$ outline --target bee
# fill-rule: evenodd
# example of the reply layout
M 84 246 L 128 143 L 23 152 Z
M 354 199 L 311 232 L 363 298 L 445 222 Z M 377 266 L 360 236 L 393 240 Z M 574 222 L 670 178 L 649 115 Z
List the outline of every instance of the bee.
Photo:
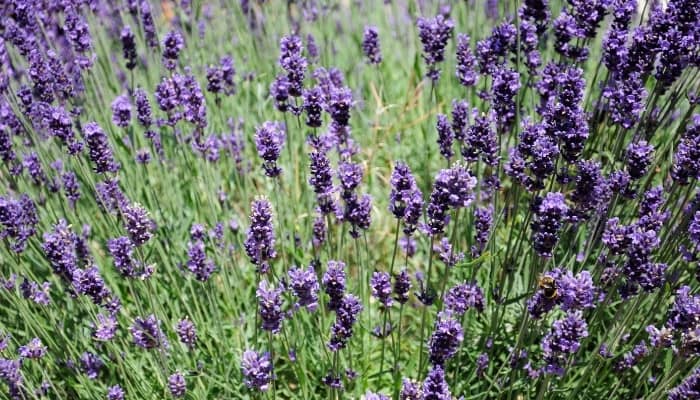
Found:
M 558 293 L 557 286 L 556 282 L 553 277 L 546 275 L 538 277 L 538 286 L 546 298 L 552 300 L 557 298 L 559 294 Z

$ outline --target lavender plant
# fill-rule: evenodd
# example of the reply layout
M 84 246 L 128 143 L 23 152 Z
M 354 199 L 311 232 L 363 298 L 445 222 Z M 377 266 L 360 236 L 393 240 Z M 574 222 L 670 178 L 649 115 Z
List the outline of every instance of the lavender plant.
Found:
M 453 2 L 393 0 L 305 2 L 145 0 L 6 0 L 0 8 L 0 397 L 12 399 L 252 399 L 276 398 L 453 399 L 700 399 L 700 90 L 700 0 L 546 0 Z

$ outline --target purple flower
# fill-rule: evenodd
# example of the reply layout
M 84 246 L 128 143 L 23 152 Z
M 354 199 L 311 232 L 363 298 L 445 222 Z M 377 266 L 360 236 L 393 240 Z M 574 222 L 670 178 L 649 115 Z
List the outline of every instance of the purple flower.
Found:
M 421 192 L 419 190 L 414 177 L 408 165 L 402 162 L 397 162 L 392 173 L 390 182 L 391 186 L 389 209 L 397 219 L 402 219 L 405 225 L 403 230 L 407 234 L 411 234 L 415 228 L 422 212 L 423 201 Z
M 436 65 L 444 60 L 444 54 L 447 43 L 452 34 L 454 26 L 452 20 L 446 18 L 442 15 L 438 15 L 429 19 L 418 17 L 417 24 L 419 35 L 423 49 L 423 57 L 428 67 L 428 71 L 427 76 L 433 81 L 437 81 L 440 75 L 440 71 Z
M 433 189 L 433 193 L 438 193 L 439 196 L 445 199 L 445 203 L 449 207 L 455 209 L 468 207 L 473 202 L 474 198 L 473 190 L 476 185 L 476 178 L 472 176 L 469 170 L 464 166 L 458 164 L 449 169 L 444 169 L 439 172 L 435 180 Z
M 97 314 L 97 322 L 93 324 L 93 331 L 92 336 L 95 340 L 102 341 L 109 341 L 113 339 L 116 334 L 117 329 L 118 325 L 116 318 L 113 316 L 109 315 Z
M 178 337 L 181 343 L 185 344 L 189 349 L 193 349 L 197 341 L 197 335 L 195 326 L 189 319 L 185 318 L 177 322 L 175 329 Z
M 300 38 L 295 35 L 282 37 L 280 41 L 280 50 L 279 65 L 287 72 L 287 78 L 289 95 L 293 97 L 298 97 L 302 95 L 303 87 L 303 83 L 307 69 L 307 60 L 302 56 L 303 46 Z
M 114 264 L 118 272 L 123 276 L 129 278 L 140 277 L 146 277 L 149 275 L 147 271 L 141 271 L 141 263 L 135 260 L 133 255 L 135 248 L 134 243 L 127 237 L 123 236 L 118 238 L 107 240 L 107 247 L 110 254 L 114 260 Z
M 649 335 L 650 342 L 653 347 L 658 348 L 667 348 L 672 346 L 674 333 L 675 332 L 664 325 L 661 329 L 657 329 L 654 325 L 648 325 L 645 330 Z
M 311 33 L 308 33 L 306 37 L 306 45 L 307 53 L 309 60 L 312 64 L 318 61 L 319 55 L 319 50 L 316 41 L 314 37 Z
M 129 126 L 131 122 L 131 104 L 128 95 L 124 94 L 116 97 L 111 106 L 112 110 L 112 121 L 116 126 L 120 127 L 125 128 Z
M 562 375 L 564 371 L 563 368 L 568 355 L 576 353 L 578 351 L 582 339 L 588 336 L 588 327 L 586 323 L 583 319 L 580 311 L 568 312 L 565 317 L 554 322 L 552 326 L 552 330 L 543 338 L 541 345 L 547 365 L 545 371 L 553 374 Z
M 463 252 L 458 252 L 454 251 L 452 246 L 447 238 L 442 238 L 434 247 L 434 252 L 438 254 L 439 259 L 449 268 L 455 267 L 455 265 L 463 260 L 465 256 Z
M 654 153 L 654 148 L 652 145 L 648 145 L 646 141 L 642 140 L 637 143 L 631 143 L 627 149 L 627 169 L 632 179 L 639 179 L 647 173 L 650 165 L 653 161 Z
M 286 138 L 286 128 L 283 123 L 268 121 L 256 129 L 255 136 L 255 142 L 258 154 L 263 160 L 263 168 L 267 177 L 276 177 L 282 172 L 281 168 L 277 165 L 277 161 L 280 156 L 281 150 Z
M 362 311 L 363 307 L 359 299 L 351 294 L 346 294 L 335 311 L 336 313 L 336 319 L 334 323 L 331 327 L 331 336 L 327 346 L 332 352 L 336 352 L 346 347 L 348 342 L 353 334 L 353 325 L 357 320 L 358 314 Z
M 437 124 L 436 128 L 438 135 L 438 142 L 440 153 L 445 159 L 449 161 L 454 154 L 452 149 L 452 145 L 454 140 L 454 134 L 451 127 L 450 123 L 446 115 L 442 114 L 438 114 L 437 119 Z
M 251 210 L 250 225 L 244 245 L 247 255 L 253 264 L 255 264 L 259 273 L 266 273 L 269 269 L 269 261 L 276 257 L 274 232 L 272 224 L 272 211 L 270 203 L 264 199 L 254 200 L 251 206 Z
M 40 185 L 46 181 L 46 176 L 41 165 L 41 161 L 40 161 L 37 153 L 32 151 L 32 152 L 25 156 L 22 162 L 25 169 L 29 174 L 31 178 L 33 184 Z
M 556 245 L 559 239 L 559 233 L 569 209 L 565 202 L 563 193 L 549 192 L 544 198 L 537 208 L 532 224 L 533 236 L 533 247 L 540 256 L 547 257 L 552 257 L 552 251 Z
M 122 45 L 123 56 L 126 61 L 125 65 L 127 69 L 132 70 L 137 66 L 136 61 L 137 55 L 135 37 L 129 25 L 125 25 L 123 29 L 121 30 L 120 37 Z
M 618 79 L 614 80 L 605 87 L 602 93 L 603 97 L 608 99 L 608 107 L 612 121 L 626 129 L 633 127 L 639 120 L 641 114 L 645 106 L 644 100 L 647 94 L 642 77 L 638 74 L 633 74 L 623 79 Z
M 327 229 L 326 222 L 325 218 L 321 215 L 317 215 L 314 220 L 312 234 L 312 242 L 313 246 L 317 249 L 321 247 L 325 242 L 327 234 Z
M 452 399 L 448 384 L 447 383 L 443 367 L 439 365 L 432 366 L 427 375 L 423 384 L 422 397 L 423 400 L 450 400 Z
M 350 112 L 353 105 L 353 100 L 352 91 L 346 87 L 334 87 L 331 91 L 329 100 L 327 105 L 327 109 L 333 121 L 340 126 L 349 126 Z
M 433 333 L 429 341 L 429 360 L 434 365 L 444 365 L 447 360 L 451 358 L 456 354 L 458 349 L 464 338 L 463 329 L 459 322 L 450 315 L 444 313 L 438 316 Z
M 208 67 L 206 72 L 207 82 L 207 90 L 212 93 L 218 94 L 223 93 L 228 96 L 235 94 L 236 90 L 235 75 L 236 71 L 234 65 L 232 57 L 228 56 L 222 57 L 218 66 Z
M 399 274 L 395 275 L 394 280 L 394 285 L 393 289 L 395 298 L 396 301 L 403 305 L 408 301 L 410 292 L 411 285 L 410 276 L 406 268 L 403 268 Z
M 96 379 L 104 366 L 104 362 L 102 360 L 99 355 L 91 352 L 84 352 L 80 357 L 80 368 L 83 373 L 90 379 Z
M 476 360 L 477 372 L 477 376 L 482 377 L 484 376 L 484 372 L 488 369 L 489 361 L 489 357 L 487 353 L 480 353 Z
M 378 31 L 375 26 L 366 26 L 364 30 L 362 45 L 363 52 L 367 59 L 368 63 L 376 65 L 382 62 L 382 56 L 380 47 Z
M 688 227 L 688 233 L 690 241 L 696 248 L 700 250 L 700 209 L 694 213 L 694 215 Z
M 696 368 L 677 386 L 668 392 L 668 400 L 683 400 L 696 399 L 700 398 L 700 368 Z
M 68 155 L 77 155 L 83 150 L 83 143 L 76 140 L 71 118 L 64 108 L 59 106 L 60 107 L 51 107 L 48 113 L 48 127 L 51 135 L 60 139 L 68 148 Z
M 575 61 L 581 62 L 586 60 L 588 56 L 588 49 L 584 47 L 579 47 L 571 44 L 572 39 L 584 39 L 586 32 L 578 26 L 576 19 L 565 10 L 553 21 L 554 34 L 555 38 L 554 47 L 555 51 L 565 57 L 573 59 Z
M 648 355 L 649 350 L 645 342 L 642 341 L 636 345 L 629 351 L 622 355 L 622 359 L 618 361 L 618 363 L 613 367 L 617 371 L 623 371 L 631 368 L 638 364 L 642 359 Z
M 368 390 L 365 394 L 364 397 L 365 400 L 389 400 L 391 399 L 387 396 L 383 394 L 379 393 L 374 393 Z
M 169 376 L 168 381 L 168 388 L 172 396 L 176 398 L 181 398 L 185 396 L 186 392 L 186 384 L 184 376 L 179 372 L 175 372 Z
M 45 306 L 50 304 L 51 300 L 49 292 L 51 286 L 51 282 L 44 282 L 41 286 L 36 282 L 32 282 L 25 278 L 20 285 L 20 289 L 23 297 L 32 300 L 34 303 Z M 5 287 L 9 288 L 12 284 L 12 288 L 7 290 L 14 290 L 14 278 L 12 275 L 10 280 L 5 281 Z
M 15 360 L 0 358 L 0 379 L 7 383 L 10 397 L 19 400 L 22 392 L 23 378 L 20 370 L 22 365 L 21 359 Z
M 148 211 L 139 204 L 135 203 L 128 206 L 124 209 L 122 214 L 124 219 L 125 228 L 135 246 L 140 246 L 144 244 L 153 237 L 153 231 L 155 227 L 155 223 L 149 216 Z
M 150 127 L 152 123 L 152 112 L 150 104 L 148 98 L 147 93 L 143 89 L 139 88 L 134 91 L 134 100 L 136 107 L 137 115 L 137 119 L 142 126 L 146 128 Z
M 72 284 L 77 293 L 90 297 L 93 302 L 98 305 L 101 305 L 107 297 L 111 294 L 106 287 L 97 267 L 92 266 L 85 269 L 76 268 L 72 274 Z
M 39 338 L 33 338 L 30 342 L 25 345 L 19 347 L 18 352 L 21 358 L 28 359 L 39 359 L 46 355 L 48 349 L 43 344 Z
M 498 124 L 505 129 L 511 126 L 516 116 L 516 109 L 515 98 L 521 86 L 519 73 L 511 69 L 498 67 L 493 72 L 492 92 L 493 96 L 492 100 L 493 108 L 497 117 Z
M 36 207 L 33 201 L 25 194 L 23 194 L 17 199 L 9 197 L 0 196 L 0 224 L 2 228 L 0 231 L 0 238 L 6 238 L 10 239 L 10 246 L 13 251 L 17 253 L 23 252 L 26 246 L 26 241 L 36 233 L 36 226 L 38 222 Z
M 118 385 L 114 385 L 114 386 L 109 387 L 107 393 L 107 400 L 124 400 L 125 394 L 124 390 Z
M 72 7 L 65 8 L 66 13 L 64 29 L 76 53 L 80 53 L 76 57 L 76 64 L 83 69 L 87 69 L 91 67 L 94 59 L 85 55 L 92 47 L 92 41 L 88 24 L 85 20 L 79 13 L 77 9 Z
M 196 279 L 202 282 L 206 282 L 216 268 L 214 261 L 207 256 L 204 242 L 201 239 L 195 240 L 196 241 L 188 243 L 188 256 L 187 267 L 190 272 L 194 274 Z
M 559 277 L 556 282 L 559 299 L 557 299 L 561 305 L 561 309 L 565 311 L 574 310 L 580 310 L 594 307 L 596 299 L 596 289 L 589 271 L 580 271 L 575 277 L 571 271 L 566 271 L 566 273 L 558 273 Z
M 492 205 L 487 207 L 474 208 L 475 243 L 471 249 L 472 257 L 479 257 L 488 242 L 493 221 L 493 209 Z
M 79 260 L 75 244 L 78 237 L 71 230 L 65 220 L 61 220 L 53 227 L 53 231 L 45 233 L 43 237 L 42 249 L 52 267 L 53 271 L 63 279 L 71 284 L 73 273 L 78 267 Z
M 145 36 L 145 40 L 149 47 L 156 48 L 158 47 L 157 29 L 156 29 L 150 4 L 150 2 L 146 0 L 133 0 L 139 3 L 138 11 L 132 14 L 137 15 L 137 12 L 140 13 L 142 23 Z M 136 7 L 133 8 L 136 10 Z
M 321 126 L 323 121 L 322 119 L 323 103 L 323 94 L 320 88 L 316 86 L 310 89 L 303 91 L 303 108 L 306 113 L 306 125 L 312 128 L 317 128 Z
M 392 304 L 392 296 L 391 279 L 389 273 L 377 271 L 373 273 L 371 278 L 370 285 L 373 298 L 374 297 L 385 307 L 390 307 Z
M 668 312 L 667 319 L 669 327 L 683 334 L 686 334 L 695 331 L 698 326 L 698 321 L 700 321 L 700 296 L 690 294 L 691 287 L 683 285 L 675 293 L 676 296 L 673 304 Z
M 475 309 L 479 312 L 483 312 L 484 308 L 484 296 L 483 292 L 475 282 L 471 284 L 464 282 L 465 283 L 458 284 L 449 289 L 445 295 L 445 299 L 444 303 L 446 310 L 456 315 L 461 316 L 471 308 Z
M 464 142 L 467 136 L 467 132 L 469 127 L 469 120 L 471 112 L 469 105 L 466 100 L 455 100 L 452 101 L 452 110 L 451 114 L 452 118 L 452 130 L 455 138 L 460 145 Z
M 184 47 L 184 39 L 178 30 L 172 30 L 167 33 L 162 42 L 163 50 L 162 55 L 164 68 L 173 71 L 177 66 L 179 54 Z
M 120 166 L 114 159 L 107 137 L 98 124 L 94 122 L 90 122 L 84 125 L 84 135 L 88 148 L 88 152 L 90 159 L 94 165 L 95 172 L 99 173 L 116 172 L 119 170 Z
M 307 269 L 297 268 L 293 268 L 288 271 L 288 275 L 290 280 L 290 285 L 292 290 L 297 298 L 297 303 L 299 307 L 305 307 L 310 311 L 315 311 L 318 305 L 318 301 L 319 283 L 315 272 L 313 266 L 309 266 Z
M 578 222 L 589 218 L 592 212 L 604 209 L 611 195 L 609 188 L 605 179 L 602 175 L 600 163 L 590 160 L 582 160 L 577 163 L 578 174 L 575 179 L 575 189 L 571 197 L 575 204 L 574 208 L 570 213 L 571 221 Z
M 461 33 L 457 35 L 457 52 L 456 56 L 457 60 L 456 67 L 456 75 L 462 85 L 466 87 L 474 86 L 477 82 L 479 77 L 476 68 L 476 59 L 470 47 L 470 37 L 466 34 Z
M 80 185 L 77 177 L 75 173 L 71 171 L 65 171 L 61 177 L 63 186 L 65 194 L 71 208 L 74 209 L 77 202 L 81 196 L 80 189 Z
M 619 224 L 619 218 L 614 217 L 607 220 L 605 229 L 602 236 L 602 241 L 612 254 L 616 255 L 625 252 L 629 245 L 629 239 L 630 227 Z
M 279 75 L 273 81 L 270 85 L 269 91 L 271 96 L 274 100 L 276 108 L 280 111 L 283 112 L 287 111 L 289 106 L 288 102 L 289 96 L 289 90 L 290 84 L 288 78 L 284 75 Z
M 694 114 L 687 126 L 678 144 L 674 158 L 671 173 L 672 179 L 682 185 L 687 185 L 691 179 L 700 179 L 700 114 Z
M 474 124 L 467 129 L 465 139 L 461 151 L 463 157 L 469 161 L 476 161 L 478 155 L 488 165 L 496 167 L 498 163 L 499 153 L 498 143 L 496 133 L 493 127 L 496 118 L 493 112 L 477 115 L 474 109 Z
M 160 327 L 161 323 L 156 317 L 156 316 L 152 314 L 146 317 L 136 317 L 133 324 L 129 329 L 132 335 L 134 344 L 144 349 L 162 348 L 166 348 L 170 345 Z
M 258 287 L 256 293 L 256 297 L 258 300 L 258 308 L 262 323 L 262 329 L 275 333 L 279 333 L 284 316 L 281 308 L 282 304 L 282 289 L 278 289 L 271 285 L 267 280 L 262 279 Z
M 327 215 L 333 211 L 333 200 L 331 196 L 334 190 L 332 179 L 332 170 L 329 158 L 324 152 L 319 151 L 315 151 L 309 154 L 310 162 L 308 182 L 312 187 L 316 195 L 318 205 L 321 213 Z
M 402 387 L 399 396 L 399 400 L 423 400 L 423 393 L 421 385 L 417 382 L 404 378 L 402 382 Z
M 269 353 L 258 353 L 252 350 L 246 350 L 241 357 L 241 368 L 245 385 L 249 388 L 264 392 L 268 390 L 271 382 L 274 378 L 273 371 L 273 365 Z
M 327 305 L 329 310 L 336 311 L 342 303 L 345 293 L 346 283 L 345 264 L 339 261 L 329 260 L 327 269 L 323 276 L 322 281 L 325 293 L 330 297 Z

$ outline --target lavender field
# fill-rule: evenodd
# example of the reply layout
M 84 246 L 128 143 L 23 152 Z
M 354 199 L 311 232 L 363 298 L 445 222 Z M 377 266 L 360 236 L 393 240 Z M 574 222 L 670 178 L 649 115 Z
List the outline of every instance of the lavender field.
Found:
M 475 399 L 700 399 L 700 0 L 366 0 L 2 0 L 0 12 L 0 399 L 305 399 L 428 400 Z

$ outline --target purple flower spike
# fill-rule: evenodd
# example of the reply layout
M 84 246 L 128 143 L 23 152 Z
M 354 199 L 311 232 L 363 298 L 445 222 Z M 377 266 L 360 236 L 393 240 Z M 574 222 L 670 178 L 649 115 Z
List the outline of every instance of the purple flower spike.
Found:
M 418 18 L 417 23 L 419 34 L 423 49 L 423 57 L 428 67 L 427 76 L 433 81 L 437 81 L 440 76 L 440 71 L 436 66 L 444 60 L 444 54 L 446 45 L 452 34 L 454 26 L 452 20 L 445 18 L 442 14 L 435 17 L 431 18 Z
M 563 318 L 554 322 L 551 331 L 543 339 L 541 345 L 547 365 L 545 371 L 552 374 L 562 375 L 564 371 L 564 365 L 567 355 L 574 354 L 578 351 L 582 339 L 588 336 L 588 327 L 586 323 L 583 319 L 580 311 L 576 311 L 568 314 Z
M 184 47 L 184 40 L 181 34 L 177 30 L 169 31 L 163 40 L 163 54 L 162 52 L 163 64 L 167 70 L 174 70 L 177 66 L 179 54 Z
M 149 216 L 148 211 L 139 204 L 135 203 L 123 209 L 123 215 L 125 222 L 125 227 L 134 245 L 138 247 L 144 244 L 153 237 L 153 231 L 155 227 L 155 223 Z
M 128 95 L 121 95 L 116 97 L 111 106 L 112 108 L 112 121 L 115 125 L 119 127 L 124 128 L 128 127 L 131 123 L 131 104 Z
M 181 343 L 185 344 L 189 349 L 193 349 L 195 347 L 197 340 L 197 335 L 195 326 L 193 322 L 186 318 L 185 318 L 177 322 L 175 328 L 176 332 Z
M 423 384 L 422 394 L 423 394 L 422 400 L 448 400 L 452 399 L 451 395 L 443 367 L 438 365 L 432 366 Z
M 392 300 L 391 293 L 392 295 L 391 280 L 389 274 L 385 272 L 380 272 L 378 271 L 373 273 L 370 284 L 373 298 L 374 297 L 385 307 L 390 307 L 392 304 Z
M 262 329 L 275 333 L 279 333 L 284 316 L 281 308 L 282 304 L 282 290 L 276 288 L 270 284 L 267 280 L 262 279 L 258 287 L 256 293 L 256 297 L 258 300 L 259 311 L 262 323 Z
M 277 164 L 286 136 L 286 129 L 283 123 L 267 121 L 261 126 L 256 129 L 255 138 L 255 142 L 258 154 L 263 160 L 263 168 L 267 177 L 277 177 L 283 171 Z
M 456 354 L 458 349 L 464 338 L 463 330 L 459 322 L 450 315 L 444 314 L 439 316 L 435 324 L 435 328 L 429 342 L 429 351 L 430 355 L 429 360 L 434 365 L 444 365 L 447 360 L 451 358 Z
M 323 283 L 325 293 L 329 296 L 328 309 L 334 311 L 338 309 L 342 301 L 345 294 L 346 275 L 345 274 L 345 263 L 338 261 L 328 260 L 328 267 L 322 279 L 322 285 Z
M 33 338 L 30 342 L 25 345 L 19 347 L 18 352 L 21 357 L 27 359 L 39 359 L 46 355 L 48 349 L 44 346 L 39 338 Z
M 458 44 L 457 45 L 457 56 L 456 75 L 462 85 L 466 87 L 474 86 L 477 82 L 479 77 L 476 68 L 476 59 L 470 47 L 470 37 L 466 34 L 459 33 L 457 37 Z
M 181 398 L 185 396 L 186 392 L 186 382 L 181 372 L 176 372 L 169 376 L 168 381 L 168 388 L 171 394 L 175 398 Z
M 273 365 L 269 353 L 258 353 L 252 350 L 246 350 L 243 354 L 241 360 L 241 368 L 246 386 L 252 389 L 264 392 L 268 390 L 271 382 L 274 378 L 273 371 Z
M 538 254 L 544 257 L 552 257 L 552 252 L 558 241 L 559 237 L 559 233 L 569 209 L 565 202 L 563 194 L 556 192 L 550 192 L 545 197 L 537 209 L 532 225 L 533 234 L 533 245 Z
M 268 262 L 276 257 L 274 232 L 272 224 L 272 211 L 270 203 L 264 199 L 254 200 L 251 206 L 250 226 L 247 232 L 247 237 L 244 243 L 245 250 L 247 255 L 253 264 L 255 264 L 259 273 L 267 273 L 270 267 Z
M 437 119 L 437 124 L 436 128 L 438 135 L 438 142 L 440 153 L 445 159 L 449 161 L 453 157 L 454 153 L 452 149 L 452 145 L 454 140 L 454 134 L 450 123 L 446 115 L 442 114 L 438 114 Z
M 299 307 L 305 307 L 310 311 L 315 311 L 318 305 L 318 293 L 320 287 L 313 266 L 309 266 L 307 269 L 297 268 L 289 269 L 288 274 L 292 290 L 297 298 L 297 303 Z
M 460 316 L 464 314 L 468 309 L 473 308 L 482 313 L 484 309 L 484 295 L 481 289 L 475 283 L 471 284 L 466 283 L 458 284 L 448 290 L 445 296 L 445 308 L 456 315 Z
M 164 348 L 168 348 L 169 344 L 165 336 L 160 327 L 161 323 L 153 314 L 146 317 L 136 317 L 133 324 L 129 329 L 132 335 L 134 344 L 144 349 Z
M 374 26 L 366 26 L 364 30 L 362 45 L 363 52 L 367 59 L 368 63 L 376 65 L 382 62 L 382 56 L 379 41 L 378 29 Z
M 123 389 L 118 385 L 114 385 L 114 386 L 109 387 L 107 393 L 107 400 L 124 400 L 125 396 L 125 393 Z

